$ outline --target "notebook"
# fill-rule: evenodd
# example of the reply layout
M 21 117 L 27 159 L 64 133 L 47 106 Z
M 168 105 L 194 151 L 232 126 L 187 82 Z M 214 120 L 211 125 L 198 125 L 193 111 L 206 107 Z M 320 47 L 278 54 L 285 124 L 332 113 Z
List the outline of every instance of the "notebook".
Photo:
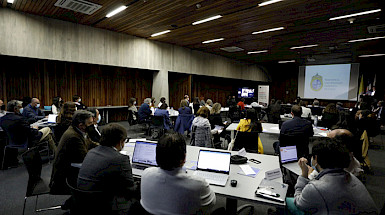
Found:
M 140 169 L 144 169 L 151 166 L 157 166 L 156 159 L 156 149 L 157 143 L 153 141 L 149 141 L 145 140 L 147 141 L 138 141 L 136 142 L 133 154 L 132 162 L 132 166 L 135 168 Z
M 280 147 L 280 164 L 287 169 L 296 174 L 299 175 L 303 172 L 302 171 L 297 162 L 298 160 L 297 154 L 297 150 L 296 146 L 286 146 L 284 147 Z
M 286 195 L 288 187 L 288 185 L 286 184 L 268 180 L 267 179 L 263 179 L 254 194 L 258 197 L 264 198 L 275 201 L 284 203 Z
M 50 114 L 49 113 L 47 122 L 50 123 L 56 123 L 57 115 L 55 114 Z
M 227 182 L 229 176 L 230 168 L 230 162 L 231 152 L 225 152 L 205 150 L 200 150 L 198 158 L 197 171 L 194 172 L 194 176 L 195 175 L 205 178 L 208 183 L 214 185 L 225 186 Z

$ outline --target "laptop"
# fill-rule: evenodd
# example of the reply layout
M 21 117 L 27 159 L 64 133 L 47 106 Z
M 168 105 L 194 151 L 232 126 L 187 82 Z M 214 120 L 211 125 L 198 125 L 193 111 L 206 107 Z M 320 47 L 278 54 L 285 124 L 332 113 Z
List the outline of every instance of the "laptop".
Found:
M 280 164 L 287 169 L 298 175 L 301 175 L 302 171 L 298 164 L 297 149 L 295 145 L 293 146 L 289 146 L 281 147 L 279 148 L 280 152 Z
M 206 150 L 200 150 L 198 158 L 197 169 L 193 174 L 201 177 L 205 178 L 208 183 L 214 185 L 225 186 L 229 177 L 230 167 L 230 162 L 231 152 L 225 152 Z
M 157 143 L 153 141 L 149 141 L 145 140 L 147 141 L 136 141 L 132 159 L 132 164 L 133 168 L 140 169 L 145 169 L 152 166 L 157 166 L 156 159 L 156 149 Z
M 49 113 L 47 122 L 50 123 L 56 123 L 56 120 L 58 115 L 54 114 L 50 114 Z

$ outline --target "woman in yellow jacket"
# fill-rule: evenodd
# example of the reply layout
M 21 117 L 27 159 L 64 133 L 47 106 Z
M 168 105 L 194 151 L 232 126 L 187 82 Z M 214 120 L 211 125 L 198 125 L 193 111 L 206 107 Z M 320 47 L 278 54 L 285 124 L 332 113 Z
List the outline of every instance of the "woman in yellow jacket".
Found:
M 247 109 L 246 114 L 246 118 L 240 120 L 240 121 L 236 129 L 237 131 L 244 132 L 262 132 L 263 129 L 261 124 L 257 117 L 256 113 L 254 109 Z M 261 141 L 259 137 L 258 138 L 258 152 L 261 154 L 263 154 L 263 146 Z

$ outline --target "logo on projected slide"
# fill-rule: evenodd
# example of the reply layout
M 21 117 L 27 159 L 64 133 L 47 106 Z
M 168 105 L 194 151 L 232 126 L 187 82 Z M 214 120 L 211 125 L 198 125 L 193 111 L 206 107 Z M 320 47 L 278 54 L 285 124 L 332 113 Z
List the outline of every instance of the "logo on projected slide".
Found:
M 312 77 L 312 79 L 310 83 L 310 86 L 313 91 L 318 91 L 322 89 L 323 85 L 323 83 L 322 76 L 318 75 L 318 72 L 316 75 Z

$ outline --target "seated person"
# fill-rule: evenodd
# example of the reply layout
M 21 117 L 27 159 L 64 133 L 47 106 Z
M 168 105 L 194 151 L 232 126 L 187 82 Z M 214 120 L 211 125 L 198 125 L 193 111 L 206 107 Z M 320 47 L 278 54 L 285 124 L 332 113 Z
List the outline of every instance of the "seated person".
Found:
M 84 110 L 80 110 L 75 112 L 72 119 L 72 123 L 63 135 L 60 140 L 59 144 L 55 153 L 55 158 L 53 163 L 51 179 L 50 183 L 51 193 L 56 194 L 63 195 L 70 194 L 70 191 L 66 183 L 66 178 L 71 177 L 78 177 L 71 174 L 71 163 L 82 163 L 86 155 L 90 148 L 91 148 L 97 145 L 87 138 L 86 129 L 89 126 L 93 124 L 92 113 Z
M 23 112 L 22 103 L 21 101 L 13 100 L 8 102 L 6 115 L 0 118 L 0 127 L 7 133 L 9 140 L 12 144 L 18 145 L 22 145 L 28 141 L 28 148 L 32 147 L 41 143 L 45 141 L 49 141 L 50 146 L 54 152 L 56 148 L 55 142 L 52 137 L 51 129 L 47 127 L 39 130 L 37 126 L 31 128 L 25 119 L 21 114 Z
M 301 107 L 297 105 L 293 105 L 291 109 L 291 114 L 293 117 L 293 119 L 284 122 L 281 127 L 280 134 L 279 138 L 280 142 L 279 144 L 275 144 L 276 153 L 280 153 L 278 147 L 280 143 L 281 146 L 290 145 L 296 145 L 297 147 L 299 157 L 304 157 L 308 156 L 309 152 L 309 146 L 308 148 L 309 141 L 309 137 L 312 137 L 314 134 L 313 128 L 311 122 L 308 120 L 301 118 L 302 112 Z
M 166 134 L 160 138 L 156 148 L 156 160 L 159 167 L 154 167 L 148 168 L 143 172 L 141 180 L 141 204 L 146 211 L 152 214 L 162 215 L 167 214 L 178 214 L 182 215 L 197 214 L 208 214 L 210 209 L 216 202 L 216 198 L 215 193 L 211 190 L 209 185 L 204 179 L 197 176 L 187 174 L 182 168 L 186 159 L 186 145 L 184 137 L 178 133 Z
M 53 101 L 51 107 L 51 109 L 52 113 L 57 115 L 59 114 L 61 109 L 63 105 L 63 101 L 61 97 L 59 96 L 55 97 L 54 96 Z
M 291 198 L 287 198 L 287 204 L 290 211 L 296 214 L 302 214 L 306 212 L 313 214 L 378 214 L 377 209 L 375 204 L 369 193 L 363 184 L 353 175 L 344 170 L 349 164 L 349 154 L 346 148 L 335 140 L 326 138 L 319 141 L 312 147 L 312 157 L 310 163 L 306 158 L 302 158 L 297 162 L 302 170 L 302 175 L 298 177 L 295 187 L 294 206 Z M 308 174 L 309 164 L 320 174 L 313 180 L 308 180 Z
M 215 126 L 220 126 L 223 128 L 221 129 L 223 132 L 224 125 L 222 121 L 222 118 L 220 114 L 221 110 L 221 104 L 219 103 L 215 103 L 210 111 L 209 120 L 211 127 L 212 130 L 213 128 L 214 130 Z M 213 139 L 214 143 L 220 143 L 220 134 L 219 130 L 218 133 L 214 134 L 213 135 Z
M 156 110 L 154 114 L 154 116 L 162 116 L 164 119 L 164 129 L 169 130 L 172 126 L 170 122 L 169 111 L 168 113 L 167 107 L 168 107 L 166 103 L 164 103 L 159 107 L 161 108 L 156 109 Z
M 178 110 L 179 114 L 192 114 L 192 111 L 189 106 L 187 101 L 185 100 L 181 100 L 180 104 L 180 108 Z
M 302 113 L 301 117 L 304 118 L 310 118 L 312 115 L 311 109 L 307 107 L 306 108 L 306 103 L 303 101 L 300 102 L 300 103 L 302 111 Z
M 192 105 L 192 111 L 195 116 L 198 110 L 199 110 L 200 106 L 199 98 L 197 97 L 196 96 L 193 100 Z M 191 108 L 191 103 L 190 106 Z M 385 111 L 384 112 L 385 114 Z
M 103 130 L 100 145 L 88 152 L 84 159 L 78 175 L 77 186 L 78 189 L 88 191 L 104 191 L 107 195 L 111 195 L 112 205 L 110 215 L 113 211 L 128 212 L 132 203 L 139 197 L 137 187 L 134 182 L 129 156 L 118 153 L 123 149 L 125 141 L 127 138 L 127 132 L 125 128 L 120 125 L 115 123 L 112 123 L 105 126 Z
M 4 109 L 5 111 L 5 106 L 3 101 L 0 99 L 0 116 L 1 118 L 4 114 L 5 116 L 5 112 Z
M 191 145 L 196 146 L 211 148 L 213 148 L 213 144 L 211 138 L 211 126 L 209 120 L 207 119 L 210 112 L 208 108 L 204 106 L 199 109 L 197 113 L 197 117 L 193 119 L 192 126 L 192 130 Z
M 53 128 L 56 141 L 57 142 L 59 142 L 61 137 L 71 124 L 72 122 L 72 118 L 76 110 L 76 106 L 74 102 L 66 102 L 61 109 L 56 121 L 57 125 Z
M 323 126 L 328 128 L 331 129 L 335 127 L 339 119 L 339 116 L 338 111 L 335 104 L 333 103 L 329 103 L 325 108 L 322 114 L 322 119 L 321 123 Z
M 73 102 L 75 103 L 77 110 L 86 110 L 87 108 L 88 107 L 81 102 L 82 100 L 80 96 L 78 95 L 74 95 L 73 98 Z
M 128 120 L 129 124 L 132 125 L 137 124 L 137 119 L 138 121 L 137 117 L 138 111 L 136 105 L 136 98 L 130 98 L 128 106 L 129 115 Z
M 140 107 L 138 111 L 139 122 L 143 123 L 145 122 L 149 122 L 149 119 L 152 113 L 151 108 L 150 110 L 151 98 L 146 98 L 144 101 L 144 102 Z
M 258 120 L 254 109 L 247 109 L 246 114 L 246 118 L 240 120 L 240 121 L 236 129 L 237 131 L 246 132 L 262 132 L 262 126 L 259 120 Z
M 243 97 L 237 104 L 237 106 L 239 106 L 241 111 L 243 111 L 245 108 L 245 103 L 244 105 L 245 100 Z
M 160 108 L 162 104 L 164 104 L 166 102 L 166 98 L 165 97 L 161 97 L 160 100 L 160 101 L 157 107 Z
M 93 123 L 92 125 L 87 127 L 87 133 L 90 139 L 95 142 L 100 142 L 101 137 L 101 133 L 98 127 L 98 122 L 99 124 L 101 120 L 101 116 L 98 110 L 99 109 L 93 108 L 88 108 L 87 110 L 93 114 Z
M 40 107 L 40 103 L 39 99 L 35 98 L 32 98 L 31 103 L 26 106 L 23 111 L 23 115 L 27 120 L 30 124 L 31 124 L 41 119 L 46 118 L 45 115 L 45 113 L 38 107 Z
M 211 99 L 207 99 L 206 102 L 205 106 L 206 106 L 210 111 L 213 105 L 213 101 Z

